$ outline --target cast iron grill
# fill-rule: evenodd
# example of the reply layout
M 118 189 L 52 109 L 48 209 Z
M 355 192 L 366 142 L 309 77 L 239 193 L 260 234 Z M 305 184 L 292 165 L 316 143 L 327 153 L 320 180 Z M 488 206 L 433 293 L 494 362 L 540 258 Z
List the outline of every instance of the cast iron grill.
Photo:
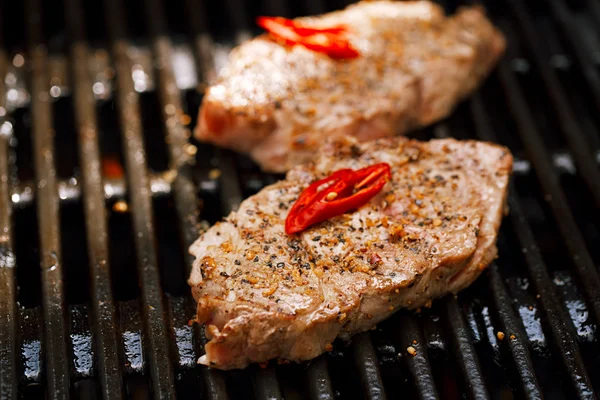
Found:
M 509 146 L 517 157 L 509 204 L 511 213 L 503 223 L 499 241 L 499 258 L 471 288 L 417 313 L 400 312 L 374 330 L 353 339 L 350 344 L 336 343 L 332 352 L 303 365 L 271 365 L 224 373 L 195 365 L 204 340 L 200 326 L 188 324 L 195 311 L 186 282 L 192 261 L 186 249 L 197 236 L 198 225 L 215 222 L 247 197 L 279 177 L 264 174 L 245 157 L 202 144 L 188 145 L 189 130 L 193 127 L 203 85 L 213 77 L 231 45 L 257 33 L 252 19 L 259 14 L 290 16 L 319 13 L 345 6 L 344 1 L 307 0 L 287 3 L 281 0 L 204 2 L 200 0 L 104 2 L 26 0 L 23 4 L 6 0 L 0 12 L 0 394 L 2 398 L 253 398 L 478 398 L 595 398 L 600 388 L 600 361 L 596 327 L 600 316 L 599 241 L 600 161 L 600 6 L 593 0 L 550 0 L 526 5 L 514 0 L 484 4 L 509 39 L 508 54 L 481 90 L 445 121 L 415 134 L 420 139 L 449 136 L 497 141 Z M 446 0 L 447 11 L 454 11 L 458 4 Z M 406 353 L 411 344 L 418 352 L 413 358 Z

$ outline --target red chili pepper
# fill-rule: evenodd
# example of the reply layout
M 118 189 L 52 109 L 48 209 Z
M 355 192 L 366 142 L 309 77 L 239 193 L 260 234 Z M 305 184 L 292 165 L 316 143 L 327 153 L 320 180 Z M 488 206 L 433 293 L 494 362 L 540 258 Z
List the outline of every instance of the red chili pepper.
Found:
M 303 191 L 298 199 L 291 209 L 286 219 L 285 228 L 287 234 L 292 234 L 300 232 L 313 225 L 342 214 L 362 206 L 381 191 L 386 182 L 391 178 L 391 169 L 387 163 L 380 163 L 355 171 L 348 169 L 341 169 L 326 178 L 316 181 Z
M 278 40 L 283 41 L 286 45 L 291 46 L 299 44 L 313 51 L 324 53 L 333 58 L 355 58 L 359 56 L 358 50 L 354 49 L 348 40 L 345 36 L 348 30 L 345 26 L 341 25 L 325 28 L 317 28 L 305 26 L 296 21 L 280 17 L 258 17 L 257 24 L 267 31 Z

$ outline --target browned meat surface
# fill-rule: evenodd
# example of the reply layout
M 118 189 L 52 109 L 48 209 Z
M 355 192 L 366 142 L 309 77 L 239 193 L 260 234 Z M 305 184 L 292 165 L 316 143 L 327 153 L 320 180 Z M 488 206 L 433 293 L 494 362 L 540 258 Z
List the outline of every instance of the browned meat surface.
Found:
M 288 48 L 276 43 L 263 34 L 233 50 L 228 63 L 215 83 L 207 89 L 199 114 L 199 121 L 195 134 L 198 139 L 249 154 L 265 170 L 277 172 L 287 171 L 294 165 L 308 161 L 327 137 L 350 135 L 362 141 L 404 133 L 414 128 L 427 125 L 448 115 L 459 101 L 473 91 L 496 63 L 506 47 L 504 38 L 487 19 L 480 7 L 461 8 L 454 16 L 446 17 L 440 7 L 430 2 L 371 1 L 358 3 L 344 10 L 301 20 L 316 27 L 326 27 L 342 23 L 351 28 L 350 42 L 362 54 L 358 59 L 336 60 L 298 46 Z
M 488 143 L 447 139 L 424 143 L 397 137 L 358 144 L 349 138 L 325 145 L 310 164 L 296 167 L 289 172 L 286 179 L 267 187 L 242 203 L 239 209 L 201 235 L 189 250 L 196 258 L 190 281 L 195 298 L 198 302 L 197 320 L 205 325 L 209 341 L 200 362 L 221 369 L 243 368 L 250 363 L 277 358 L 299 361 L 313 358 L 325 351 L 336 337 L 347 339 L 356 333 L 368 330 L 400 308 L 428 306 L 434 298 L 459 291 L 469 285 L 496 256 L 496 238 L 504 209 L 512 157 L 506 148 Z M 284 221 L 291 206 L 310 183 L 342 168 L 358 169 L 378 162 L 388 162 L 392 168 L 392 179 L 376 197 L 356 211 L 339 216 L 317 225 L 297 235 L 287 236 L 284 231 Z

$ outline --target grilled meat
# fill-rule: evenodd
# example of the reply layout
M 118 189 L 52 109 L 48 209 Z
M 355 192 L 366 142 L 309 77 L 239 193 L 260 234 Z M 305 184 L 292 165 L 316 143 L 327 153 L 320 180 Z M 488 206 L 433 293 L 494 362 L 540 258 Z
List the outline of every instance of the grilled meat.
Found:
M 196 258 L 190 281 L 194 297 L 198 301 L 197 320 L 206 325 L 208 343 L 201 363 L 222 369 L 242 368 L 253 362 L 261 362 L 275 358 L 299 361 L 313 358 L 325 351 L 336 337 L 347 339 L 356 333 L 368 330 L 400 308 L 415 308 L 430 304 L 432 299 L 461 290 L 470 284 L 497 255 L 495 242 L 504 209 L 512 157 L 507 148 L 482 142 L 445 139 L 424 143 L 396 136 L 359 144 L 355 139 L 342 139 L 326 144 L 311 163 L 296 167 L 288 173 L 286 179 L 267 187 L 242 203 L 239 209 L 201 235 L 189 250 Z M 310 183 L 343 168 L 358 169 L 379 162 L 387 162 L 392 168 L 392 179 L 377 196 L 358 210 L 330 219 L 295 235 L 285 235 L 284 224 L 288 211 L 299 195 Z
M 454 16 L 446 17 L 439 6 L 427 1 L 414 2 L 372 1 L 350 6 L 345 10 L 316 17 L 300 18 L 305 23 L 319 28 L 342 24 L 350 28 L 349 41 L 361 53 L 357 59 L 337 60 L 299 46 L 285 47 L 263 35 L 247 42 L 232 51 L 228 64 L 221 72 L 215 84 L 207 89 L 199 114 L 199 122 L 195 134 L 198 139 L 249 154 L 266 171 L 285 172 L 295 165 L 308 161 L 325 138 L 350 135 L 361 141 L 390 136 L 432 123 L 447 116 L 459 101 L 473 91 L 498 60 L 504 50 L 505 42 L 503 37 L 486 18 L 480 7 L 462 8 Z

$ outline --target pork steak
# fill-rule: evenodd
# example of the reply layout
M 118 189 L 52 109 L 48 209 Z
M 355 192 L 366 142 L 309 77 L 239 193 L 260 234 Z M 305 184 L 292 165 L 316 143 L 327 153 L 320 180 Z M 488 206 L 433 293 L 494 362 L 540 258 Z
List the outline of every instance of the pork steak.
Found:
M 452 111 L 457 103 L 473 91 L 494 66 L 504 51 L 505 41 L 502 35 L 489 21 L 480 7 L 461 8 L 454 16 L 446 17 L 441 7 L 431 2 L 364 1 L 337 12 L 299 19 L 309 26 L 322 27 L 344 24 L 350 28 L 349 40 L 360 53 L 359 58 L 348 60 L 333 59 L 300 46 L 285 47 L 262 35 L 235 48 L 216 82 L 207 89 L 200 110 L 195 136 L 200 140 L 249 154 L 265 171 L 282 172 L 309 160 L 327 137 L 350 135 L 361 141 L 400 134 L 444 118 Z
M 505 147 L 482 142 L 445 139 L 422 142 L 396 137 L 361 143 L 351 139 L 340 139 L 326 144 L 311 163 L 293 168 L 285 179 L 267 187 L 243 202 L 238 210 L 203 233 L 189 250 L 196 258 L 189 282 L 198 305 L 197 321 L 206 325 L 207 338 L 206 353 L 198 362 L 220 369 L 243 368 L 250 363 L 279 358 L 297 361 L 310 359 L 324 352 L 335 338 L 349 339 L 352 335 L 369 329 L 401 308 L 414 308 L 429 305 L 434 298 L 459 291 L 469 285 L 496 256 L 496 239 L 504 208 L 513 157 Z M 286 235 L 284 225 L 288 211 L 299 195 L 310 183 L 343 168 L 357 169 L 384 161 L 391 166 L 392 177 L 381 192 L 363 207 L 321 223 L 295 235 Z

